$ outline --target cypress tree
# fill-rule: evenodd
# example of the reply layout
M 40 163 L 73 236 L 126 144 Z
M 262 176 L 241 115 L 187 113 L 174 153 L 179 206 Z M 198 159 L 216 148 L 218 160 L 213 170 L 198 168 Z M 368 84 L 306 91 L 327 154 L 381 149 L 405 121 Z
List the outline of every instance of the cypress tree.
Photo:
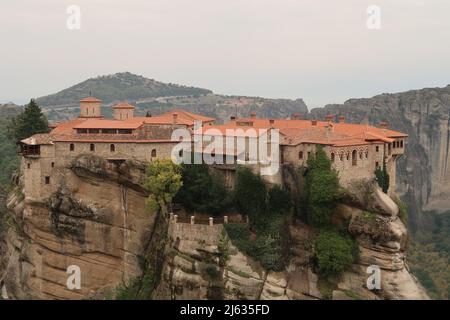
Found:
M 31 99 L 29 104 L 25 108 L 23 112 L 14 118 L 12 120 L 10 126 L 10 132 L 12 136 L 15 140 L 17 142 L 38 133 L 44 133 L 49 132 L 48 121 L 37 104 L 34 99 Z

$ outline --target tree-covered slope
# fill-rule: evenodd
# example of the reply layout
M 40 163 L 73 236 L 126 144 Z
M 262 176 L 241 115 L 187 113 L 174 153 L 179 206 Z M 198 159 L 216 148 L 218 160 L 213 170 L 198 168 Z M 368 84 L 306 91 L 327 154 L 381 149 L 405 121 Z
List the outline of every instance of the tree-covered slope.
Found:
M 176 96 L 201 95 L 211 93 L 210 90 L 173 84 L 169 84 L 160 82 L 127 72 L 123 72 L 89 79 L 57 93 L 38 98 L 37 103 L 41 106 L 76 106 L 79 100 L 91 94 L 98 98 L 103 100 L 107 104 L 116 101 L 127 100 L 134 101 L 153 97 Z

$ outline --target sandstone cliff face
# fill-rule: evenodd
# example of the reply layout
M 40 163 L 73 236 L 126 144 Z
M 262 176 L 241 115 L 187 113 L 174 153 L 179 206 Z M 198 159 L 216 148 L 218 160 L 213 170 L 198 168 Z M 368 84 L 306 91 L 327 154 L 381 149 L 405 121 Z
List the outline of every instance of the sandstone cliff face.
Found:
M 314 266 L 314 252 L 312 244 L 314 240 L 314 232 L 306 225 L 298 222 L 290 224 L 291 246 L 291 258 L 285 272 L 267 272 L 254 260 L 240 252 L 227 237 L 221 225 L 212 226 L 183 224 L 171 221 L 169 225 L 169 241 L 167 245 L 162 280 L 155 296 L 161 299 L 320 299 L 328 298 L 337 299 L 428 299 L 426 292 L 409 272 L 404 260 L 407 241 L 407 229 L 398 216 L 398 206 L 378 189 L 368 199 L 364 199 L 357 194 L 352 200 L 353 205 L 340 204 L 334 218 L 336 223 L 348 223 L 348 231 L 358 240 L 360 260 L 331 285 L 325 288 Z M 379 290 L 368 290 L 367 285 L 368 273 L 367 268 L 374 265 L 380 267 L 381 285 Z M 364 206 L 373 208 L 373 212 L 368 212 L 358 208 Z M 226 262 L 220 260 L 225 251 L 229 257 Z
M 310 118 L 324 118 L 326 114 L 344 115 L 348 122 L 377 124 L 381 121 L 387 121 L 390 128 L 408 133 L 409 137 L 406 147 L 406 155 L 399 159 L 397 171 L 397 192 L 405 199 L 409 206 L 411 226 L 415 228 L 420 227 L 421 213 L 425 211 L 432 210 L 439 212 L 447 211 L 450 206 L 450 85 L 444 88 L 426 89 L 395 94 L 382 94 L 369 99 L 350 99 L 342 105 L 329 105 L 322 109 L 312 109 Z
M 9 299 L 103 299 L 106 292 L 120 284 L 128 284 L 130 280 L 143 275 L 145 263 L 154 247 L 161 246 L 152 264 L 158 274 L 159 284 L 151 296 L 156 299 L 418 299 L 427 299 L 427 295 L 409 272 L 404 260 L 407 237 L 407 229 L 398 217 L 398 207 L 389 197 L 377 189 L 368 196 L 360 193 L 364 188 L 355 188 L 338 208 L 333 219 L 334 223 L 348 226 L 348 231 L 358 240 L 360 255 L 358 262 L 331 284 L 324 284 L 315 267 L 313 243 L 315 235 L 314 230 L 302 223 L 292 221 L 289 227 L 291 238 L 291 258 L 284 272 L 267 272 L 255 261 L 238 250 L 225 233 L 222 225 L 193 225 L 171 221 L 157 224 L 163 216 L 150 213 L 145 205 L 146 192 L 140 187 L 145 169 L 141 164 L 124 163 L 118 167 L 104 167 L 98 158 L 82 157 L 63 172 L 65 179 L 56 192 L 47 199 L 30 199 L 21 193 L 20 178 L 15 179 L 17 187 L 8 197 L 7 229 L 4 242 L 0 247 L 3 253 L 0 263 L 0 287 L 4 287 Z M 381 268 L 381 289 L 374 291 L 368 290 L 366 284 L 368 276 L 367 269 L 372 264 Z M 81 289 L 71 290 L 67 286 L 67 268 L 73 265 L 81 268 Z M 225 252 L 229 259 L 222 259 Z
M 71 168 L 64 169 L 65 181 L 49 199 L 32 200 L 21 194 L 20 181 L 16 181 L 17 185 L 16 190 L 10 194 L 7 201 L 10 225 L 5 236 L 6 240 L 5 253 L 2 258 L 4 266 L 3 271 L 0 275 L 0 282 L 4 284 L 9 298 L 18 299 L 82 299 L 101 296 L 101 292 L 140 275 L 142 271 L 140 261 L 152 231 L 155 215 L 148 212 L 145 206 L 146 192 L 139 187 L 139 181 L 142 177 L 143 170 L 126 164 L 100 172 L 86 166 L 87 162 L 81 159 Z M 69 290 L 66 284 L 68 277 L 67 268 L 72 265 L 79 266 L 81 273 L 81 289 Z

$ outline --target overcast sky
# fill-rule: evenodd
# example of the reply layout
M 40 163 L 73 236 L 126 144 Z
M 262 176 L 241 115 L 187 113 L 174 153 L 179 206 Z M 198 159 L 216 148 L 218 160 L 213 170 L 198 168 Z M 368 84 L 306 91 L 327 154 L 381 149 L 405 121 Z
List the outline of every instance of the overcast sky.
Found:
M 450 0 L 166 0 L 2 0 L 0 6 L 0 101 L 13 101 L 21 103 L 30 98 L 53 93 L 91 77 L 118 72 L 128 71 L 161 81 L 197 86 L 210 89 L 217 93 L 260 96 L 278 98 L 303 98 L 309 106 L 321 106 L 328 103 L 342 102 L 351 97 L 369 97 L 382 92 L 394 92 L 425 87 L 444 86 L 450 83 Z M 367 7 L 377 4 L 381 10 L 381 30 L 372 30 L 367 28 Z M 78 5 L 81 10 L 81 30 L 67 29 L 68 5 Z

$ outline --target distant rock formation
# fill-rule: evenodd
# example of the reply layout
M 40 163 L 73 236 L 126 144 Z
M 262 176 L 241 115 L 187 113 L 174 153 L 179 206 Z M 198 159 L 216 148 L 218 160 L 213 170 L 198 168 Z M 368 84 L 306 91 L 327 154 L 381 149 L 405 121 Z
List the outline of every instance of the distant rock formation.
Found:
M 432 88 L 393 94 L 383 94 L 367 99 L 351 99 L 341 105 L 329 105 L 324 108 L 313 109 L 308 117 L 315 118 L 323 118 L 328 114 L 340 115 L 345 116 L 346 122 L 378 124 L 381 120 L 388 122 L 389 128 L 410 134 L 406 146 L 406 155 L 398 160 L 397 177 L 397 192 L 407 203 L 410 216 L 410 226 L 415 229 L 421 227 L 421 214 L 426 211 L 433 211 L 440 212 L 447 211 L 450 206 L 450 85 L 444 88 Z

